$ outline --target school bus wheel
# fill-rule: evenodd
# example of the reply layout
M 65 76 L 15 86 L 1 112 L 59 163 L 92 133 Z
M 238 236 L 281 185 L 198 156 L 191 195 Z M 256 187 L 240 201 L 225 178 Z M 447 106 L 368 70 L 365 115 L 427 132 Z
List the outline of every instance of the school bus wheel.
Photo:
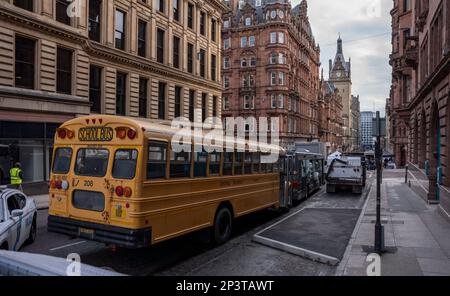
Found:
M 213 243 L 219 245 L 226 243 L 229 239 L 231 235 L 233 218 L 232 214 L 229 208 L 225 206 L 221 206 L 217 212 L 214 221 L 214 225 L 211 231 L 211 238 Z

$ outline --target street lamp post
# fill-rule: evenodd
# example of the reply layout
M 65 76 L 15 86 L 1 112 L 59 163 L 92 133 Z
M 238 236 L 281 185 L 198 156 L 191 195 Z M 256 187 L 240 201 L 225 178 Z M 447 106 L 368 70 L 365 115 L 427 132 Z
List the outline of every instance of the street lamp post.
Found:
M 384 239 L 384 227 L 381 222 L 381 192 L 382 170 L 382 164 L 383 150 L 381 146 L 381 137 L 382 135 L 380 119 L 380 114 L 379 110 L 376 114 L 376 149 L 375 153 L 377 170 L 377 174 L 376 209 L 377 213 L 376 213 L 375 236 L 375 244 L 374 248 L 376 253 L 381 254 L 385 251 Z

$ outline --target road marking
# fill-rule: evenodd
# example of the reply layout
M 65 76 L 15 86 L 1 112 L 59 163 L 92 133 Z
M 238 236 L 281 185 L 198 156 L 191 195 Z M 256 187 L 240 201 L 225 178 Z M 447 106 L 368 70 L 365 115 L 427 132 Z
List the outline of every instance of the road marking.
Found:
M 74 243 L 70 244 L 69 244 L 54 248 L 50 249 L 50 251 L 54 251 L 70 247 L 77 245 L 79 245 L 87 242 L 85 241 L 81 241 L 79 242 Z

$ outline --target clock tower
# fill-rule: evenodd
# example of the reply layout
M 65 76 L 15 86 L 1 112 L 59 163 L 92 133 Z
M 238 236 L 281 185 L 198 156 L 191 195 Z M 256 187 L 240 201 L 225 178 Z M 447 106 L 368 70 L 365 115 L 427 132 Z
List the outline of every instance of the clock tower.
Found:
M 342 97 L 343 107 L 344 131 L 343 139 L 344 145 L 344 150 L 351 150 L 353 145 L 352 132 L 352 128 L 353 124 L 352 119 L 352 112 L 351 108 L 352 104 L 352 91 L 351 68 L 351 59 L 347 62 L 344 55 L 343 50 L 343 41 L 339 35 L 337 42 L 337 50 L 336 55 L 333 62 L 330 58 L 329 63 L 329 81 L 332 82 L 339 91 L 339 95 Z

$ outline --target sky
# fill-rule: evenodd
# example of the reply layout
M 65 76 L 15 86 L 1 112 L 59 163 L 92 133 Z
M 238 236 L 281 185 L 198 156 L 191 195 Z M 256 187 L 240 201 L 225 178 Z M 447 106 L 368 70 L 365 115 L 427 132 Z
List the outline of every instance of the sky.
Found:
M 334 59 L 336 52 L 336 43 L 340 32 L 343 42 L 343 48 L 346 61 L 351 56 L 352 68 L 353 95 L 360 95 L 361 111 L 380 111 L 384 115 L 386 100 L 389 96 L 391 80 L 391 68 L 389 64 L 389 55 L 391 51 L 391 22 L 390 11 L 393 5 L 393 0 L 308 0 L 308 12 L 311 25 L 316 41 L 321 46 L 321 60 L 326 80 L 329 72 L 328 59 Z M 291 0 L 293 6 L 298 4 L 301 0 Z

